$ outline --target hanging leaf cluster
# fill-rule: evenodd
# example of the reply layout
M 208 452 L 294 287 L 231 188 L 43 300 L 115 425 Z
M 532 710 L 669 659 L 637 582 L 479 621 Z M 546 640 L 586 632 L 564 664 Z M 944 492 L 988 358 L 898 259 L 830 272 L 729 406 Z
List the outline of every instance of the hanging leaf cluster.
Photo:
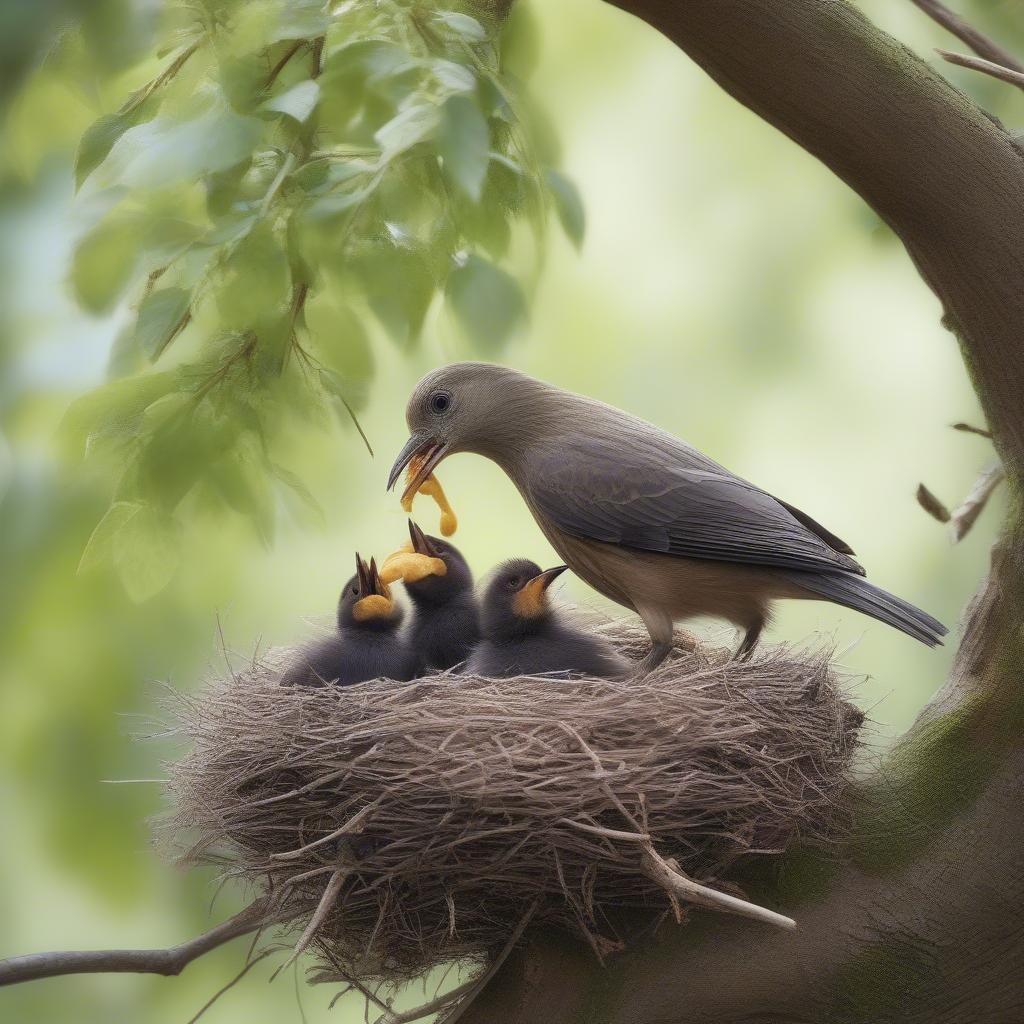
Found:
M 439 295 L 472 343 L 486 355 L 497 352 L 526 316 L 522 286 L 504 265 L 518 220 L 540 238 L 551 207 L 577 243 L 583 226 L 578 197 L 567 179 L 538 163 L 502 70 L 497 28 L 481 8 L 438 9 L 413 0 L 184 0 L 167 8 L 160 69 L 117 111 L 97 119 L 81 140 L 75 166 L 84 229 L 74 255 L 71 284 L 81 305 L 99 314 L 128 301 L 134 314 L 111 354 L 112 382 L 75 403 L 66 419 L 66 436 L 87 455 L 113 454 L 121 475 L 110 511 L 91 539 L 84 564 L 115 555 L 136 598 L 158 591 L 176 568 L 178 524 L 193 506 L 234 510 L 250 518 L 268 543 L 274 527 L 274 479 L 315 505 L 302 481 L 273 458 L 274 439 L 286 418 L 328 422 L 333 411 L 354 421 L 374 373 L 373 339 L 383 333 L 405 350 L 415 345 L 429 310 Z

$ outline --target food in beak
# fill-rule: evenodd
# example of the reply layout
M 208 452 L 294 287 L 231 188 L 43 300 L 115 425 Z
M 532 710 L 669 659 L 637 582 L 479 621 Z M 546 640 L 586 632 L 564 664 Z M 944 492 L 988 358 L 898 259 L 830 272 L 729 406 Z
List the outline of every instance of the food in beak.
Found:
M 417 489 L 413 487 L 424 463 L 426 455 L 414 455 L 407 465 L 406 476 L 408 485 L 401 498 L 401 504 L 406 513 L 411 513 L 414 498 L 418 492 L 433 498 L 440 510 L 440 531 L 443 536 L 448 537 L 455 533 L 458 525 L 456 516 L 436 475 L 432 472 L 421 482 Z
M 440 558 L 428 539 L 414 522 L 410 520 L 409 527 L 411 541 L 387 557 L 380 570 L 382 580 L 387 584 L 400 579 L 406 583 L 414 583 L 430 576 L 442 576 L 447 574 L 447 564 Z
M 356 559 L 358 583 L 361 596 L 352 607 L 352 614 L 356 621 L 365 621 L 370 619 L 386 617 L 392 613 L 393 603 L 387 583 L 382 577 L 376 565 L 375 559 L 371 559 L 369 565 L 357 554 Z

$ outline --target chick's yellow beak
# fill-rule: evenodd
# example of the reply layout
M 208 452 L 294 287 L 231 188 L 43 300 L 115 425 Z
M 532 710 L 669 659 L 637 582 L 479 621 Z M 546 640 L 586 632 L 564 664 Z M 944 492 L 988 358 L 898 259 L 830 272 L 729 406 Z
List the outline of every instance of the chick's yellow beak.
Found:
M 542 614 L 547 609 L 547 589 L 555 579 L 568 569 L 568 565 L 562 565 L 544 571 L 528 581 L 516 595 L 513 600 L 513 609 L 515 614 L 523 618 L 534 618 Z
M 387 584 L 378 569 L 374 558 L 368 565 L 357 554 L 357 573 L 361 596 L 352 607 L 352 614 L 354 619 L 361 622 L 377 618 L 386 618 L 392 614 L 394 607 L 394 602 Z

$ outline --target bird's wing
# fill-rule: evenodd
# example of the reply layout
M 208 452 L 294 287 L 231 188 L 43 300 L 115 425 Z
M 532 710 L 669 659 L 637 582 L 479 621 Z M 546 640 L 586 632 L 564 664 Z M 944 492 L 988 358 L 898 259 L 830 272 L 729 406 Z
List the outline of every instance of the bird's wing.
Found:
M 850 548 L 808 517 L 749 483 L 702 459 L 681 443 L 671 447 L 660 440 L 656 446 L 628 440 L 619 443 L 585 435 L 571 435 L 554 448 L 531 451 L 527 471 L 520 481 L 536 510 L 569 535 L 647 551 L 695 558 L 805 570 L 838 570 L 864 574 L 863 568 L 845 553 Z

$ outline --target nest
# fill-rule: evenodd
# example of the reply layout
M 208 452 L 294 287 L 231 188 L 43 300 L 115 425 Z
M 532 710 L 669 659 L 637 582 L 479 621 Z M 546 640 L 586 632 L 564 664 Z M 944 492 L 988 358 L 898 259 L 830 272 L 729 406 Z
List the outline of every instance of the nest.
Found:
M 163 825 L 185 863 L 214 863 L 254 884 L 274 908 L 274 920 L 292 920 L 320 956 L 323 978 L 403 980 L 442 962 L 493 955 L 528 917 L 578 932 L 600 956 L 616 946 L 613 918 L 625 907 L 683 911 L 688 901 L 759 916 L 723 879 L 739 860 L 778 853 L 794 843 L 829 844 L 843 827 L 843 793 L 863 715 L 842 697 L 826 654 L 776 648 L 747 663 L 729 662 L 723 652 L 677 650 L 659 670 L 640 681 L 489 679 L 448 673 L 403 684 L 375 681 L 347 688 L 294 689 L 278 686 L 283 654 L 270 655 L 180 704 L 175 732 L 190 741 L 190 753 L 169 768 L 174 810 Z M 603 631 L 630 656 L 643 641 L 635 629 L 612 623 Z

